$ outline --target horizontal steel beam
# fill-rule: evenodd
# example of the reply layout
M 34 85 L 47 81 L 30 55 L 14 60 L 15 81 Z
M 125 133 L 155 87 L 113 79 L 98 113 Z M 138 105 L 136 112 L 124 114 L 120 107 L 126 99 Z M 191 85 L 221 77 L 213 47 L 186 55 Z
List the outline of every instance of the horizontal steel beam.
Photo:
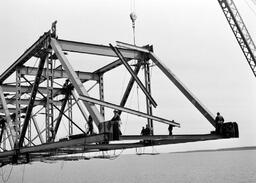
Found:
M 106 144 L 88 144 L 81 146 L 76 146 L 76 148 L 71 148 L 69 152 L 71 154 L 73 149 L 75 151 L 73 152 L 78 152 L 80 153 L 89 151 L 90 152 L 93 150 L 110 150 L 123 149 L 134 148 L 143 147 L 151 145 L 160 145 L 173 144 L 191 142 L 201 141 L 212 140 L 223 139 L 223 137 L 219 135 L 205 134 L 201 135 L 201 134 L 198 135 L 177 135 L 166 137 L 163 139 L 160 138 L 161 135 L 157 136 L 120 136 L 121 140 L 140 140 L 140 141 L 141 142 L 129 143 L 116 143 L 110 144 L 112 143 Z M 144 143 L 142 140 L 151 140 L 152 144 L 148 143 Z M 64 150 L 68 151 L 68 148 Z
M 104 73 L 109 71 L 121 65 L 122 65 L 122 63 L 120 59 L 115 60 L 117 61 L 111 62 L 111 63 L 106 65 L 101 68 L 100 68 L 93 72 L 93 73 L 100 74 L 104 74 Z M 132 59 L 127 59 L 126 58 L 127 62 L 131 60 Z
M 34 105 L 45 105 L 46 103 L 46 101 L 42 100 L 35 100 Z M 21 105 L 27 105 L 29 100 L 30 99 L 20 99 L 19 102 Z M 7 104 L 16 104 L 16 99 L 14 98 L 12 99 L 6 99 Z M 58 101 L 54 100 L 53 103 L 54 104 L 57 106 L 61 106 L 61 101 Z M 0 103 L 1 105 L 1 101 Z
M 121 48 L 130 49 L 135 50 L 146 53 L 150 53 L 150 50 L 144 47 L 141 47 L 127 43 L 122 42 L 118 41 L 116 41 L 118 47 Z
M 15 85 L 3 84 L 2 87 L 4 92 L 17 92 L 17 89 Z M 30 93 L 32 89 L 32 86 L 21 86 L 21 93 Z M 38 87 L 38 90 L 42 93 L 47 94 L 47 87 Z M 64 91 L 63 90 L 62 88 L 53 88 L 53 92 L 56 93 L 60 91 Z
M 27 147 L 23 148 L 20 149 L 20 153 L 25 153 L 40 152 L 52 150 L 55 150 L 61 148 L 68 147 L 72 147 L 82 145 L 82 146 L 88 144 L 93 143 L 104 142 L 105 140 L 108 141 L 109 139 L 109 134 L 96 134 L 98 135 L 93 135 L 81 138 L 75 139 L 71 139 L 66 141 L 62 141 L 50 143 L 46 143 L 44 144 L 31 147 Z M 1 156 L 1 152 L 0 154 Z
M 152 135 L 148 136 L 136 135 L 126 135 L 120 136 L 119 140 L 208 140 L 224 138 L 220 135 L 210 134 L 187 134 L 185 135 Z
M 85 80 L 94 80 L 98 81 L 99 79 L 99 75 L 94 73 L 84 72 L 79 71 L 75 71 L 80 80 L 84 81 Z M 32 67 L 21 67 L 20 70 L 21 74 L 27 75 L 31 75 L 35 76 L 37 72 L 38 68 Z M 68 76 L 66 72 L 64 70 L 60 69 L 54 69 L 53 71 L 53 75 L 54 79 L 59 78 L 68 78 Z M 42 76 L 46 77 L 46 69 L 43 69 L 43 71 Z
M 150 119 L 167 124 L 169 124 L 173 125 L 177 127 L 180 127 L 180 124 L 173 121 L 168 120 L 154 116 L 146 114 L 146 113 L 141 112 L 131 109 L 123 107 L 121 107 L 117 105 L 103 101 L 93 98 L 86 96 L 81 96 L 80 94 L 79 98 L 84 101 L 91 103 L 96 104 L 110 108 L 114 109 L 128 113 L 139 116 L 145 118 Z
M 81 153 L 102 151 L 105 150 L 116 150 L 121 149 L 136 148 L 154 145 L 162 145 L 184 143 L 202 141 L 222 139 L 223 137 L 216 135 L 211 134 L 193 135 L 178 135 L 168 136 L 164 135 L 146 136 L 120 136 L 121 140 L 140 140 L 140 142 L 131 143 L 97 144 L 91 144 L 96 141 L 101 142 L 109 138 L 109 134 L 100 134 L 95 136 L 90 136 L 82 138 L 52 143 L 48 143 L 31 147 L 25 147 L 20 149 L 21 155 L 29 153 L 31 161 L 40 161 L 48 158 L 51 152 L 55 152 L 55 155 L 60 155 Z M 0 152 L 0 162 L 7 164 L 11 163 L 12 156 L 16 154 L 16 151 L 10 150 L 11 151 Z M 39 152 L 41 154 L 35 154 Z
M 73 147 L 81 145 L 82 146 L 88 144 L 101 142 L 108 141 L 109 139 L 109 134 L 96 134 L 98 135 L 93 135 L 85 137 L 75 139 L 71 139 L 69 140 L 43 144 L 30 147 L 22 147 L 18 150 L 21 154 L 28 153 L 43 152 L 56 150 L 60 148 Z M 7 151 L 5 152 L 1 152 L 0 154 L 0 158 L 4 157 L 9 156 L 15 155 L 17 153 L 14 151 Z
M 80 42 L 71 41 L 65 40 L 58 40 L 58 42 L 60 45 L 62 50 L 65 51 L 75 52 L 82 53 L 97 55 L 113 57 L 116 57 L 115 53 L 113 53 L 113 52 L 109 46 L 93 44 L 86 43 Z M 133 50 L 129 49 L 120 49 L 120 50 L 122 54 L 125 58 L 136 59 L 141 59 L 142 57 L 142 55 L 140 51 Z
M 12 113 L 16 113 L 16 108 L 8 108 L 9 111 L 12 115 Z M 2 108 L 0 108 L 0 113 L 4 113 L 4 109 Z M 25 111 L 21 111 L 21 113 L 25 113 Z M 5 116 L 4 114 L 3 116 Z
M 5 80 L 6 79 L 14 72 L 17 66 L 21 66 L 22 65 L 32 57 L 36 52 L 40 51 L 43 46 L 44 46 L 45 42 L 49 39 L 50 35 L 50 31 L 47 32 L 43 34 L 45 35 L 43 35 L 28 49 L 5 71 L 0 77 L 0 84 L 2 84 Z

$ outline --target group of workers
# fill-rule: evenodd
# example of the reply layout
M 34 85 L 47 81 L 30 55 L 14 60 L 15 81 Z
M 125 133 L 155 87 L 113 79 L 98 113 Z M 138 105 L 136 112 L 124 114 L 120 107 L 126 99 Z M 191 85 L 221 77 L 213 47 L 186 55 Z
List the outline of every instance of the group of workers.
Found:
M 141 132 L 141 135 L 144 136 L 153 135 L 153 130 L 149 127 L 148 123 L 145 128 L 143 125 Z M 171 123 L 168 127 L 169 135 L 172 135 L 173 127 L 174 127 Z
M 113 123 L 113 132 L 117 132 L 115 133 L 119 136 L 120 135 L 122 135 L 120 128 L 120 120 L 121 122 L 120 114 L 118 110 L 116 110 L 115 109 L 114 114 L 113 118 L 110 121 L 114 122 Z M 87 133 L 88 135 L 92 135 L 94 134 L 93 125 L 93 120 L 91 116 L 92 115 L 89 115 L 87 123 L 88 125 L 88 129 Z
M 120 128 L 120 122 L 121 120 L 119 111 L 116 110 L 115 109 L 113 118 L 110 120 L 113 121 L 113 131 L 115 131 L 118 135 L 122 135 Z M 217 134 L 221 134 L 222 132 L 222 126 L 224 122 L 224 119 L 222 115 L 221 116 L 219 112 L 217 112 L 217 115 L 215 119 L 216 127 L 216 132 Z M 141 135 L 144 136 L 153 135 L 153 131 L 147 123 L 146 127 L 143 126 L 141 131 Z M 88 130 L 87 134 L 90 135 L 94 134 L 93 129 L 93 120 L 91 116 L 89 116 L 88 119 Z M 173 127 L 174 127 L 171 123 L 168 127 L 169 135 L 173 135 Z
M 149 126 L 148 123 L 145 128 L 143 125 L 141 132 L 142 137 L 143 136 L 147 136 L 152 134 L 152 130 Z

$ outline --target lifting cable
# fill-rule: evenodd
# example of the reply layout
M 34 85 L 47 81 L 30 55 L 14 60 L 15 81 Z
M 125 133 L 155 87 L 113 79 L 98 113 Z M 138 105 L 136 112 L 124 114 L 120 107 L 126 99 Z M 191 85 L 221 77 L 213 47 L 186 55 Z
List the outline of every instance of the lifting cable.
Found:
M 130 0 L 130 9 L 131 13 L 130 14 L 130 18 L 132 21 L 133 38 L 133 45 L 136 45 L 136 41 L 135 26 L 135 21 L 137 18 L 136 14 L 135 13 L 135 0 Z M 140 104 L 139 95 L 139 88 L 138 84 L 136 84 L 137 98 L 137 110 L 140 111 L 140 106 L 139 102 Z M 139 64 L 138 63 L 138 62 L 136 63 L 135 59 L 133 65 Z

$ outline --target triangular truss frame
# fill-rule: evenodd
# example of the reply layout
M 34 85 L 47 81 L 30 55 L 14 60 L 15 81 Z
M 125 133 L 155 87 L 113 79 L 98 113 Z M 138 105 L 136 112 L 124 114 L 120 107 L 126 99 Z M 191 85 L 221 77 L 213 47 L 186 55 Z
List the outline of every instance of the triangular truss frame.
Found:
M 48 157 L 73 154 L 100 151 L 141 147 L 153 145 L 173 144 L 199 141 L 212 140 L 230 137 L 238 137 L 238 130 L 237 126 L 230 134 L 225 133 L 217 134 L 216 133 L 192 135 L 153 135 L 153 121 L 167 124 L 176 127 L 180 127 L 180 123 L 152 115 L 152 108 L 158 105 L 151 95 L 151 85 L 149 69 L 150 59 L 184 95 L 213 126 L 216 127 L 216 123 L 212 114 L 206 108 L 163 63 L 153 52 L 153 46 L 148 46 L 140 47 L 121 42 L 117 42 L 117 46 L 109 45 L 109 46 L 85 43 L 58 39 L 56 35 L 56 25 L 53 24 L 52 29 L 44 34 L 11 65 L 0 77 L 0 126 L 1 130 L 0 139 L 0 160 L 2 166 L 11 163 L 16 164 L 42 160 Z M 124 112 L 146 118 L 149 126 L 152 130 L 150 135 L 145 136 L 139 135 L 118 135 L 116 138 L 113 121 L 105 121 L 105 108 L 110 108 L 116 111 L 120 115 Z M 127 70 L 131 74 L 131 78 L 124 93 L 119 105 L 108 102 L 104 100 L 104 83 L 103 78 L 104 74 L 123 64 Z M 116 58 L 115 61 L 92 72 L 75 71 L 65 54 L 67 52 L 74 52 L 84 54 L 98 55 Z M 131 90 L 135 81 L 146 96 L 147 113 L 125 107 L 127 101 Z M 91 116 L 97 128 L 98 133 L 88 135 L 86 131 L 72 120 L 72 108 L 74 105 L 78 106 L 82 115 L 85 125 L 88 121 L 89 114 Z M 99 98 L 91 98 L 83 83 L 92 80 L 96 81 L 99 88 Z M 61 121 L 64 117 L 69 120 L 69 131 L 66 138 L 56 139 Z M 26 62 L 33 58 L 39 60 L 37 67 L 32 67 L 26 66 Z M 137 75 L 143 65 L 145 72 L 145 86 Z M 137 60 L 134 70 L 129 63 L 132 60 Z M 62 79 L 62 83 L 56 88 L 56 79 Z M 73 134 L 73 128 L 78 128 L 80 133 Z M 43 115 L 43 120 L 36 118 L 38 114 Z M 57 60 L 60 65 L 56 66 L 53 63 Z M 9 83 L 13 78 L 15 78 L 15 82 Z M 38 126 L 44 125 L 43 130 Z M 35 79 L 28 79 L 27 76 L 31 77 Z M 99 109 L 96 105 L 100 105 Z

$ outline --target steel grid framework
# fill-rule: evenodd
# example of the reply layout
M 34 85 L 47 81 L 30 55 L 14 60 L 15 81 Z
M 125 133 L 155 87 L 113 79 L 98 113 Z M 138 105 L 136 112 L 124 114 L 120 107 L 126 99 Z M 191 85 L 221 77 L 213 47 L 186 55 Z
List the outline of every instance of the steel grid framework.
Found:
M 70 41 L 57 39 L 54 26 L 51 30 L 45 33 L 10 66 L 0 77 L 0 126 L 1 130 L 0 139 L 0 158 L 1 166 L 12 163 L 16 164 L 45 159 L 53 156 L 64 155 L 96 151 L 141 147 L 151 145 L 171 144 L 219 139 L 225 136 L 214 134 L 182 135 L 175 135 L 171 136 L 163 135 L 153 135 L 153 121 L 172 125 L 180 128 L 180 124 L 174 121 L 154 116 L 152 110 L 157 104 L 151 95 L 151 85 L 149 68 L 150 64 L 150 59 L 169 79 L 214 127 L 216 126 L 213 116 L 205 107 L 163 63 L 154 54 L 151 46 L 139 47 L 117 41 L 117 46 L 109 46 Z M 152 129 L 152 133 L 148 136 L 143 136 L 133 135 L 131 136 L 123 135 L 119 137 L 120 143 L 111 143 L 114 139 L 113 131 L 102 129 L 103 124 L 113 124 L 105 120 L 105 108 L 115 109 L 120 116 L 123 112 L 142 117 L 147 119 L 149 125 Z M 104 74 L 123 64 L 131 76 L 119 105 L 104 101 Z M 73 52 L 85 54 L 90 54 L 116 58 L 113 62 L 92 72 L 75 71 L 64 52 Z M 125 107 L 127 101 L 135 81 L 146 96 L 146 113 Z M 86 125 L 90 114 L 98 133 L 89 135 L 86 130 L 73 120 L 73 106 L 77 106 L 82 117 L 81 121 Z M 88 81 L 96 81 L 99 88 L 99 98 L 94 98 L 90 96 L 84 85 Z M 65 117 L 68 121 L 68 132 L 61 136 L 60 125 Z M 141 67 L 145 67 L 145 86 L 138 76 Z M 27 61 L 33 60 L 39 60 L 37 68 L 26 65 Z M 133 70 L 129 62 L 131 60 L 136 60 L 135 68 Z M 10 82 L 14 75 L 17 80 Z M 127 143 L 130 140 L 137 140 L 137 142 Z M 95 106 L 99 104 L 99 108 Z

